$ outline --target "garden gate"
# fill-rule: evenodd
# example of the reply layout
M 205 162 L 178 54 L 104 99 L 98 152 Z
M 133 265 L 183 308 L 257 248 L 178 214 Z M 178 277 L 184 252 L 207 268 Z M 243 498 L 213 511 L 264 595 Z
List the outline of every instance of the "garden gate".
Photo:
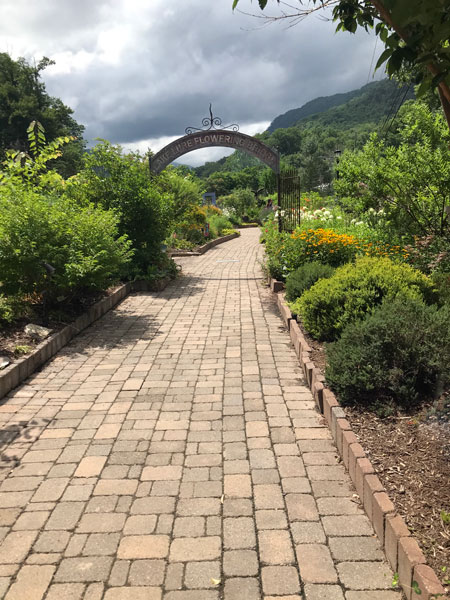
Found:
M 280 231 L 292 232 L 300 223 L 300 218 L 301 200 L 300 195 L 301 191 L 299 170 L 294 169 L 284 170 L 278 178 L 278 197 L 279 201 L 278 222 Z

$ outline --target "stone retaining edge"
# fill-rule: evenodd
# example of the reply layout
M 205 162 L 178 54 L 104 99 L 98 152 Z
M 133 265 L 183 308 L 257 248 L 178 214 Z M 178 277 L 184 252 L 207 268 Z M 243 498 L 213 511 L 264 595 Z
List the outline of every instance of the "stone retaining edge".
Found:
M 231 234 L 212 240 L 201 246 L 195 251 L 179 251 L 169 252 L 170 257 L 196 256 L 203 254 L 211 248 L 217 245 L 238 237 L 240 233 L 236 232 Z
M 22 382 L 41 366 L 51 358 L 73 338 L 127 297 L 130 293 L 144 291 L 162 291 L 170 281 L 169 277 L 155 282 L 150 282 L 142 280 L 127 283 L 120 286 L 110 295 L 91 306 L 87 312 L 81 315 L 73 322 L 44 340 L 37 346 L 31 354 L 16 361 L 0 373 L 0 399 Z
M 311 349 L 285 301 L 278 284 L 284 287 L 282 283 L 270 278 L 269 283 L 271 290 L 277 294 L 277 302 L 283 321 L 287 327 L 304 375 L 318 408 L 326 420 L 344 464 L 348 471 L 366 513 L 371 522 L 394 572 L 398 574 L 399 583 L 403 589 L 407 600 L 445 598 L 446 594 L 434 571 L 426 564 L 426 560 L 416 540 L 412 537 L 404 520 L 397 512 L 358 439 L 352 430 L 334 393 L 326 387 L 324 378 L 311 359 Z M 417 594 L 412 588 L 413 580 L 419 587 L 422 594 Z

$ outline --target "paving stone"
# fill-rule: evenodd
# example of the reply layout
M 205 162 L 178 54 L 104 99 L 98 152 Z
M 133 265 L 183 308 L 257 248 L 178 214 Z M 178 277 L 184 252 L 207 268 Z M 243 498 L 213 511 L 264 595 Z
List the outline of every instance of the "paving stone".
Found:
M 78 533 L 103 533 L 121 531 L 125 522 L 126 517 L 124 514 L 116 513 L 110 513 L 98 514 L 90 513 L 83 515 L 77 529 Z
M 350 591 L 346 592 L 345 600 L 402 600 L 404 597 L 401 592 L 385 591 L 378 590 L 376 591 L 362 591 L 355 592 Z
M 224 573 L 227 577 L 232 576 L 255 576 L 258 574 L 259 566 L 258 558 L 256 552 L 252 550 L 231 550 L 229 551 L 225 551 L 223 558 L 223 567 Z
M 224 533 L 224 547 L 227 549 L 239 549 L 252 548 L 256 545 L 255 527 L 253 519 L 249 517 L 241 517 L 239 518 L 228 518 L 224 519 L 223 527 Z
M 294 553 L 289 532 L 286 530 L 268 530 L 259 532 L 258 536 L 260 561 L 265 564 L 276 565 L 290 564 L 294 562 Z
M 109 557 L 98 556 L 96 557 L 70 558 L 64 558 L 58 568 L 55 577 L 55 582 L 90 582 L 105 581 L 108 579 L 113 559 Z
M 202 562 L 190 562 L 186 564 L 184 583 L 187 588 L 192 589 L 217 588 L 217 584 L 213 580 L 221 580 L 221 566 L 219 561 L 204 561 Z
M 300 587 L 298 573 L 296 568 L 288 566 L 269 566 L 262 568 L 261 573 L 263 591 L 265 595 L 273 594 L 278 596 L 282 595 L 295 594 L 300 592 Z
M 49 587 L 47 595 L 45 600 L 81 600 L 84 593 L 85 585 L 80 583 L 76 583 L 74 584 L 53 584 Z
M 244 598 L 247 600 L 260 600 L 261 596 L 259 590 L 258 580 L 255 578 L 250 578 L 247 577 L 243 578 L 231 578 L 226 580 L 224 590 L 224 600 L 241 600 Z
M 102 456 L 87 456 L 80 461 L 79 465 L 74 474 L 75 477 L 93 477 L 98 476 L 101 472 L 106 462 L 107 458 Z
M 233 475 L 225 475 L 224 480 L 224 492 L 225 496 L 230 497 L 243 497 L 248 498 L 252 497 L 251 479 L 250 475 L 242 474 L 237 474 Z
M 179 562 L 201 561 L 206 560 L 213 560 L 219 558 L 221 551 L 221 541 L 220 537 L 214 536 L 209 537 L 197 538 L 182 538 L 174 539 L 171 544 L 169 557 L 170 561 Z
M 170 591 L 164 595 L 164 600 L 219 600 L 219 592 L 215 591 L 203 590 L 185 590 L 181 591 Z
M 308 494 L 288 494 L 285 499 L 290 521 L 316 521 L 319 519 L 319 515 L 314 497 Z
M 256 524 L 258 530 L 263 529 L 282 529 L 287 528 L 288 523 L 287 522 L 286 513 L 282 510 L 259 510 L 255 512 Z
M 344 600 L 344 593 L 341 587 L 337 585 L 325 585 L 313 584 L 307 583 L 304 588 L 306 600 Z
M 200 537 L 205 535 L 205 527 L 206 525 L 204 517 L 180 517 L 175 520 L 173 534 L 174 537 Z
M 124 527 L 123 532 L 125 535 L 142 534 L 149 534 L 153 533 L 156 527 L 157 519 L 157 515 L 137 515 L 128 517 Z
M 387 564 L 383 562 L 343 562 L 337 565 L 340 580 L 349 590 L 364 590 L 387 589 L 391 588 L 393 579 L 392 574 Z
M 98 533 L 90 535 L 83 549 L 83 555 L 87 556 L 92 555 L 112 555 L 116 553 L 119 542 L 120 534 L 118 533 Z
M 50 565 L 32 566 L 25 565 L 21 568 L 17 575 L 16 580 L 9 590 L 6 596 L 7 600 L 41 600 L 45 594 L 55 571 L 55 567 Z
M 300 575 L 303 582 L 314 583 L 332 583 L 337 582 L 337 576 L 333 561 L 329 550 L 327 546 L 323 544 L 301 544 L 296 547 L 297 560 L 300 570 Z
M 19 563 L 24 560 L 38 535 L 38 531 L 15 531 L 6 536 L 0 547 L 0 564 Z
M 165 535 L 136 535 L 134 536 L 126 536 L 122 538 L 117 552 L 117 556 L 122 559 L 135 559 L 158 558 L 163 558 L 167 556 L 169 549 L 169 538 Z
M 371 537 L 335 537 L 329 539 L 329 545 L 333 558 L 338 561 L 348 561 L 357 560 L 362 558 L 369 561 L 382 560 L 384 556 L 379 543 L 378 539 Z
M 373 530 L 368 519 L 365 515 L 353 515 L 351 516 L 326 516 L 322 518 L 322 521 L 326 534 L 330 536 L 356 536 L 373 535 Z
M 45 529 L 60 530 L 69 530 L 74 528 L 78 521 L 82 513 L 84 506 L 84 502 L 60 502 L 55 508 L 45 526 Z
M 43 531 L 39 536 L 33 547 L 35 552 L 63 552 L 68 544 L 70 537 L 70 533 L 65 531 Z
M 104 600 L 161 600 L 162 596 L 161 589 L 156 587 L 118 587 L 114 588 L 109 588 L 104 595 Z
M 132 562 L 129 572 L 129 584 L 137 586 L 159 586 L 163 584 L 165 572 L 165 561 L 161 560 L 136 560 Z

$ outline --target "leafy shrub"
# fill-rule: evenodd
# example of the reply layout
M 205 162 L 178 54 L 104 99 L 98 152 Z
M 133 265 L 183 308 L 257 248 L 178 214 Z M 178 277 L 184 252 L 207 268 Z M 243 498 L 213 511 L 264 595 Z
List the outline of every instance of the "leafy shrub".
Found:
M 438 295 L 439 300 L 439 304 L 448 304 L 450 307 L 450 272 L 444 272 L 446 273 L 438 272 L 434 272 L 431 278 L 436 287 Z
M 169 192 L 160 192 L 156 180 L 150 179 L 147 161 L 138 154 L 123 155 L 121 147 L 112 145 L 105 141 L 96 146 L 86 155 L 84 168 L 69 185 L 69 191 L 81 205 L 91 203 L 105 209 L 114 209 L 119 217 L 118 224 L 120 234 L 128 236 L 134 248 L 133 265 L 135 273 L 145 273 L 148 266 L 153 263 L 160 252 L 161 244 L 168 234 L 173 199 Z
M 125 236 L 118 237 L 118 216 L 113 212 L 89 205 L 81 207 L 66 199 L 46 197 L 35 193 L 3 188 L 0 198 L 0 270 L 2 282 L 2 291 L 9 296 L 40 295 L 45 291 L 48 299 L 73 293 L 83 288 L 94 290 L 105 289 L 118 278 L 131 259 L 130 243 Z
M 226 209 L 235 215 L 239 219 L 248 221 L 258 217 L 259 211 L 256 205 L 255 197 L 253 193 L 250 189 L 235 189 L 232 194 L 225 196 L 221 196 L 219 199 L 219 204 L 221 208 Z
M 450 306 L 439 309 L 435 306 L 427 306 L 418 299 L 402 297 L 387 300 L 365 319 L 350 323 L 344 330 L 340 339 L 327 347 L 326 379 L 343 404 L 366 404 L 374 406 L 392 403 L 408 406 L 424 397 L 438 396 L 449 382 L 450 376 L 448 369 L 450 362 L 450 330 L 448 326 L 450 315 Z
M 418 237 L 416 236 L 410 245 L 404 246 L 407 253 L 406 259 L 408 263 L 426 273 L 434 273 L 450 271 L 450 241 L 449 237 L 445 238 L 431 234 L 426 236 Z
M 319 279 L 331 277 L 334 272 L 334 268 L 329 265 L 326 265 L 319 262 L 310 262 L 300 267 L 288 275 L 286 279 L 286 297 L 288 301 L 294 301 L 302 295 L 307 290 L 315 284 Z
M 236 234 L 239 236 L 240 236 L 240 232 L 233 228 L 224 228 L 221 233 L 223 237 L 224 236 L 230 235 L 232 234 Z
M 165 278 L 175 279 L 178 273 L 178 268 L 175 262 L 165 253 L 158 254 L 157 260 L 153 264 L 148 267 L 147 272 L 143 275 L 138 276 L 148 281 L 156 281 Z
M 166 240 L 166 245 L 172 248 L 182 250 L 191 250 L 195 248 L 195 244 L 189 241 L 182 238 L 177 237 L 175 232 L 171 237 Z
M 384 298 L 394 298 L 399 295 L 431 301 L 436 300 L 436 292 L 431 280 L 408 265 L 392 263 L 388 258 L 363 257 L 338 269 L 331 278 L 319 280 L 294 303 L 295 313 L 300 314 L 307 330 L 316 338 L 331 340 L 337 339 L 347 324 L 363 317 L 383 302 Z
M 0 293 L 0 328 L 2 323 L 11 323 L 14 319 L 16 317 L 16 313 L 14 304 L 9 297 L 8 299 Z
M 223 230 L 228 229 L 232 229 L 232 224 L 229 219 L 222 215 L 212 215 L 208 217 L 210 228 L 211 237 L 217 237 L 223 235 Z

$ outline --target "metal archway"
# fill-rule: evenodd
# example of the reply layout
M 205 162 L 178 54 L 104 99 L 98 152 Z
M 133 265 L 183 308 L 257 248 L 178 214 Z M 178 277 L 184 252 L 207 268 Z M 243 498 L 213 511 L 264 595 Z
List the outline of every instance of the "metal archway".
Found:
M 149 159 L 150 172 L 157 175 L 167 166 L 179 157 L 197 149 L 216 146 L 232 148 L 243 151 L 257 158 L 267 165 L 278 175 L 280 171 L 280 160 L 279 153 L 259 140 L 238 131 L 239 127 L 235 124 L 221 128 L 222 122 L 220 118 L 213 116 L 211 104 L 209 108 L 210 117 L 204 118 L 202 124 L 207 129 L 199 129 L 191 127 L 186 128 L 185 135 L 170 143 Z

